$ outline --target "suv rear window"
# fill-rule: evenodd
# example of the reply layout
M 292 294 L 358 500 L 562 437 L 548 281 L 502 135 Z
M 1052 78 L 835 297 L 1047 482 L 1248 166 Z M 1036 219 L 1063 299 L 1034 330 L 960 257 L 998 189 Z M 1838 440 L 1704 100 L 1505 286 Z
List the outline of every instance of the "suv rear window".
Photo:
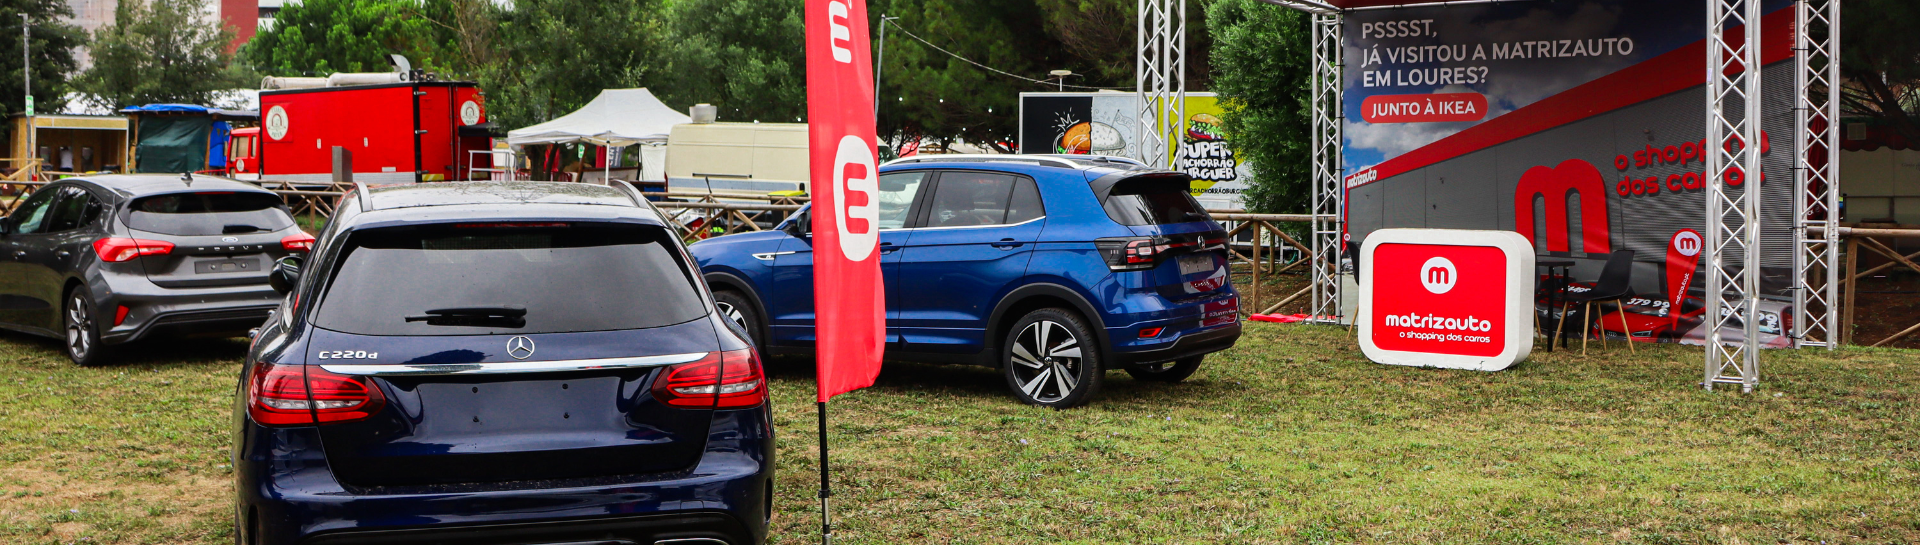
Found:
M 1123 225 L 1134 226 L 1175 224 L 1211 220 L 1204 210 L 1190 195 L 1190 183 L 1185 177 L 1137 177 L 1119 181 L 1115 184 L 1102 204 L 1110 218 Z
M 274 194 L 219 192 L 169 194 L 146 197 L 133 201 L 127 221 L 131 228 L 149 232 L 181 236 L 199 236 L 278 231 L 295 225 L 292 216 L 280 198 Z
M 314 319 L 316 326 L 346 333 L 368 335 L 429 335 L 522 334 L 637 329 L 685 323 L 708 313 L 687 265 L 671 247 L 672 237 L 661 227 L 604 224 L 477 224 L 377 229 L 351 234 Z M 523 313 L 521 325 L 498 320 L 449 325 L 430 318 L 452 314 L 449 309 L 470 313 L 496 309 L 504 313 Z

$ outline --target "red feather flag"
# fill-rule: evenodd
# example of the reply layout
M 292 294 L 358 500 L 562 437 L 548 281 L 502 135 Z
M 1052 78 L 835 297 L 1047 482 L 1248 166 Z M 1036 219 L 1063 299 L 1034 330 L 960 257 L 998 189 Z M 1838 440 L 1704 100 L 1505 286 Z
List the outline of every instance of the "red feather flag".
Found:
M 877 197 L 878 187 L 873 78 L 865 0 L 805 0 L 808 107 L 816 322 L 818 401 L 825 402 L 833 396 L 872 385 L 880 370 L 885 338 L 885 298 L 880 266 Z
M 878 187 L 875 97 L 865 0 L 804 0 L 812 211 L 819 432 L 821 524 L 823 544 L 830 540 L 832 529 L 827 500 L 831 496 L 827 442 L 827 401 L 833 396 L 872 385 L 880 371 L 885 339 L 885 299 L 878 248 Z

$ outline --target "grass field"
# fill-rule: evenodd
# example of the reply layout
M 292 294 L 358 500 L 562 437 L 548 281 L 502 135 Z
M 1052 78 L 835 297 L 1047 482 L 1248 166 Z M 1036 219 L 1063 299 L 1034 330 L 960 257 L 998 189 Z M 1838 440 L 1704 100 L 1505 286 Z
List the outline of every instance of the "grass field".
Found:
M 1367 364 L 1340 328 L 1254 324 L 1236 350 L 1213 357 L 1187 385 L 1137 383 L 1122 373 L 1110 374 L 1102 398 L 1085 409 L 1058 412 L 1015 405 L 998 374 L 977 368 L 890 365 L 876 387 L 834 401 L 835 505 L 843 543 L 1920 543 L 1920 433 L 1916 432 L 1920 369 L 1914 351 L 1767 352 L 1760 393 L 1702 392 L 1697 347 L 1645 347 L 1633 358 L 1618 346 L 1590 354 L 1546 353 L 1503 373 L 1424 370 Z M 83 370 L 67 364 L 51 341 L 0 335 L 0 543 L 229 543 L 229 405 L 243 343 L 221 341 L 141 346 L 125 365 Z M 780 464 L 775 543 L 817 543 L 811 362 L 802 359 L 773 361 Z

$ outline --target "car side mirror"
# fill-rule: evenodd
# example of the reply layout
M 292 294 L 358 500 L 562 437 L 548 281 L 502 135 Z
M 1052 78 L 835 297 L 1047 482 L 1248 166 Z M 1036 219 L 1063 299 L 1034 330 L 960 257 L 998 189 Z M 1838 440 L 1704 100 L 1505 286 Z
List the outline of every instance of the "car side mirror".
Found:
M 301 269 L 305 260 L 299 256 L 287 256 L 276 260 L 273 267 L 269 272 L 268 280 L 271 287 L 277 292 L 283 295 L 289 293 L 296 286 L 301 274 Z
M 786 225 L 786 232 L 790 235 L 797 238 L 804 238 L 809 237 L 811 233 L 810 222 L 810 215 L 806 214 L 802 214 Z
M 0 218 L 0 236 L 11 235 L 13 230 L 12 223 L 12 218 Z

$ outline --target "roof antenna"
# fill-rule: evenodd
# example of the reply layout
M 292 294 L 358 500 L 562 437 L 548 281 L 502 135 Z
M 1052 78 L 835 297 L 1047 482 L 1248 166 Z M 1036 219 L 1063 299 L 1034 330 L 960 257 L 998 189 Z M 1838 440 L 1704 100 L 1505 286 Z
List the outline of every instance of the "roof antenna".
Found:
M 183 172 L 181 178 L 182 183 L 190 188 L 193 180 L 192 173 L 188 172 Z

